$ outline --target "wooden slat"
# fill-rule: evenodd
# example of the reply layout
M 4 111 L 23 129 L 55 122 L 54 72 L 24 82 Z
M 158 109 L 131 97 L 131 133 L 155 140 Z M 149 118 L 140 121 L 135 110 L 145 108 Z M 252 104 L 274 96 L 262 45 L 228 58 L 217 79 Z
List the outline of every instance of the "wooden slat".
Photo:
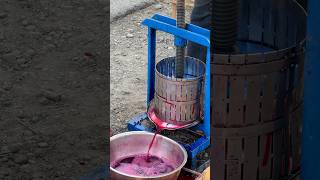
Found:
M 236 160 L 241 161 L 242 159 L 242 138 L 238 137 L 240 138 L 228 138 L 228 145 L 227 160 Z
M 278 179 L 280 178 L 281 162 L 281 156 L 282 134 L 282 130 L 281 130 L 274 132 L 273 141 L 273 174 L 272 179 Z
M 278 48 L 282 49 L 287 47 L 288 32 L 288 28 L 293 28 L 288 26 L 287 13 L 287 7 L 288 5 L 287 0 L 278 0 L 276 6 L 274 6 L 277 10 L 278 11 L 277 16 L 277 21 L 278 23 L 276 24 L 277 30 L 277 34 L 276 43 Z
M 213 173 L 212 177 L 215 177 L 215 179 L 224 179 L 225 171 L 225 140 L 223 139 L 213 137 L 212 150 L 212 157 L 214 157 L 214 161 L 213 165 L 211 165 L 213 169 Z
M 272 5 L 271 6 L 273 7 L 271 11 L 272 19 L 272 25 L 273 23 L 272 29 L 270 29 L 274 34 L 273 38 L 273 43 L 272 43 L 274 48 L 277 49 L 278 49 L 277 42 L 278 34 L 277 36 L 278 27 L 277 27 L 279 23 L 279 22 L 278 18 L 280 13 L 276 7 L 278 6 L 278 1 L 280 0 L 271 0 Z
M 287 103 L 288 95 L 288 89 L 290 78 L 290 70 L 288 69 L 281 72 L 277 73 L 279 75 L 274 77 L 276 78 L 275 85 L 275 90 L 274 95 L 275 99 L 274 114 L 273 119 L 277 119 L 278 118 L 283 117 L 284 114 L 287 113 L 288 108 L 290 108 L 284 103 Z
M 293 112 L 291 118 L 292 116 L 291 122 L 292 120 L 292 127 L 291 131 L 292 141 L 292 146 L 291 146 L 293 154 L 292 155 L 292 167 L 293 171 L 294 171 L 298 170 L 300 166 L 301 156 L 300 149 L 301 151 L 301 141 L 302 135 L 300 131 L 301 125 L 302 112 L 302 108 L 298 108 L 297 110 Z
M 274 92 L 275 78 L 276 74 L 274 73 L 270 74 L 269 74 L 264 78 L 263 93 L 262 101 L 261 116 L 261 120 L 264 122 L 269 121 L 273 119 L 274 107 L 274 99 L 275 101 Z
M 288 135 L 289 135 L 288 128 L 283 129 L 284 132 L 283 133 L 283 140 L 282 151 L 283 161 L 283 165 L 282 176 L 284 177 L 288 174 L 289 166 L 289 146 L 288 148 L 289 144 L 289 141 L 290 139 Z
M 272 139 L 268 139 L 268 138 L 272 138 L 272 136 L 271 134 L 268 134 L 261 136 L 260 151 L 261 149 L 261 156 L 259 166 L 260 166 L 259 170 L 260 169 L 259 173 L 260 179 L 268 179 L 270 178 L 271 166 L 271 160 L 272 156 L 271 151 L 271 147 Z M 267 159 L 263 159 L 266 158 L 267 156 Z M 269 145 L 267 144 L 270 143 Z M 271 142 L 268 142 L 269 141 Z
M 300 55 L 299 56 L 298 70 L 297 77 L 298 75 L 297 79 L 298 79 L 296 90 L 297 89 L 296 99 L 298 105 L 299 104 L 302 102 L 303 98 L 303 93 L 304 77 L 304 53 Z
M 242 40 L 248 40 L 249 36 L 248 24 L 249 22 L 249 10 L 250 0 L 242 0 L 242 3 L 240 3 L 240 17 L 239 34 L 239 38 Z
M 290 27 L 288 33 L 288 37 L 287 42 L 288 40 L 289 45 L 292 45 L 296 43 L 297 33 L 297 18 L 298 14 L 293 13 L 292 14 L 293 10 L 290 10 L 290 15 L 288 15 L 288 27 Z M 303 27 L 302 25 L 301 27 Z
M 282 69 L 287 67 L 289 63 L 287 59 L 281 59 L 276 61 L 265 63 L 258 63 L 262 61 L 263 56 L 259 56 L 261 57 L 257 59 L 248 58 L 248 63 L 254 63 L 256 64 L 244 65 L 219 65 L 221 64 L 211 65 L 211 67 L 214 71 L 213 73 L 217 75 L 229 75 L 233 76 L 240 75 L 253 75 L 264 74 L 268 74 L 272 72 L 277 72 L 281 70 Z
M 243 76 L 232 76 L 234 77 L 230 77 L 230 103 L 229 107 L 230 111 L 229 110 L 230 117 L 229 121 L 227 123 L 228 126 L 242 126 L 243 124 L 243 118 L 244 94 L 245 80 Z
M 245 120 L 245 124 L 248 125 L 255 124 L 259 122 L 259 113 L 260 109 L 259 104 L 260 100 L 260 96 L 261 80 L 262 80 L 260 76 L 251 76 L 247 77 L 247 94 L 245 103 L 246 105 Z
M 239 180 L 241 177 L 241 163 L 237 160 L 228 160 L 227 166 L 227 170 L 226 179 L 229 180 Z
M 256 175 L 257 171 L 258 165 L 259 160 L 257 156 L 258 146 L 258 138 L 256 137 L 247 137 L 245 140 L 244 156 L 245 158 L 243 176 L 243 180 L 256 180 L 257 174 Z
M 271 6 L 272 1 L 268 0 L 267 1 L 263 1 L 263 20 L 263 24 L 264 28 L 263 29 L 263 42 L 268 45 L 271 46 L 273 45 L 274 28 L 273 17 Z
M 214 107 L 213 112 L 213 120 L 212 124 L 215 126 L 216 125 L 223 125 L 225 124 L 225 120 L 227 116 L 226 108 L 226 104 L 227 98 L 226 100 L 227 94 L 226 96 L 227 88 L 227 82 L 228 78 L 225 76 L 214 76 L 213 81 L 214 85 L 213 98 Z
M 249 40 L 260 42 L 262 38 L 262 32 L 263 12 L 261 4 L 262 3 L 261 0 L 253 0 L 255 1 L 250 1 L 250 13 L 249 32 Z
M 228 148 L 227 155 L 227 178 L 229 180 L 239 180 L 241 177 L 241 170 L 242 152 L 242 139 L 240 138 L 229 138 L 228 141 L 228 145 L 227 150 Z

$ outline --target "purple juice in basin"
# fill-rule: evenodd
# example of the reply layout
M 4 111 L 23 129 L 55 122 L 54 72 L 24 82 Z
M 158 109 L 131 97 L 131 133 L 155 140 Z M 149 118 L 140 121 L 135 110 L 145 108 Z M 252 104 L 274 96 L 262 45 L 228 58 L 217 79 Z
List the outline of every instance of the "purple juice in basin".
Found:
M 149 177 L 154 176 L 158 176 L 164 174 L 170 173 L 171 172 L 178 167 L 178 165 L 164 158 L 161 158 L 154 156 L 146 154 L 142 154 L 144 155 L 139 155 L 127 157 L 117 160 L 111 164 L 114 169 L 118 170 L 118 171 L 128 175 L 139 176 Z

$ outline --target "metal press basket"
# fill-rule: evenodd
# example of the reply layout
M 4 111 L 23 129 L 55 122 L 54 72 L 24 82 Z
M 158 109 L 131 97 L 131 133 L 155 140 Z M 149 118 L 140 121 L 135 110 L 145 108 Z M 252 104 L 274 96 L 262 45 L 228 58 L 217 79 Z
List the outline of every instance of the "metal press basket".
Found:
M 203 86 L 205 70 L 205 64 L 201 61 L 197 59 L 190 57 L 185 57 L 184 72 L 184 78 L 175 78 L 175 57 L 170 57 L 162 60 L 156 64 L 155 83 L 155 95 L 153 101 L 157 117 L 163 121 L 171 124 L 180 125 L 184 125 L 191 124 L 201 119 L 202 100 L 203 90 Z

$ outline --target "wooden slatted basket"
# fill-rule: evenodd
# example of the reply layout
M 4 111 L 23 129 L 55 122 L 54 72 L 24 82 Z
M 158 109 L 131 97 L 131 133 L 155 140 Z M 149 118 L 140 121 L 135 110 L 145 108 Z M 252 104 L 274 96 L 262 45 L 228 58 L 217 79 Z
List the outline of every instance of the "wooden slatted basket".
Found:
M 212 54 L 211 79 L 213 87 L 211 94 L 211 120 L 212 147 L 211 157 L 215 160 L 211 166 L 213 174 L 211 176 L 216 180 L 281 180 L 286 179 L 290 173 L 298 171 L 300 166 L 301 122 L 301 115 L 303 87 L 303 70 L 306 23 L 306 14 L 297 4 L 294 0 L 277 1 L 261 0 L 254 0 L 250 1 L 241 1 L 241 7 L 238 38 L 249 44 L 253 42 L 271 49 L 245 52 L 243 50 L 238 54 Z

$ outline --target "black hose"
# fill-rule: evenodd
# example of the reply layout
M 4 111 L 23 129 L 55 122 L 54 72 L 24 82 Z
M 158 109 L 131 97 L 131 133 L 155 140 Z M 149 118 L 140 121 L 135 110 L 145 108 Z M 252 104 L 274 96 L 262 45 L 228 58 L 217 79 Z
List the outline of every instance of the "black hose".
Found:
M 176 77 L 179 78 L 183 78 L 184 72 L 184 67 L 185 51 L 185 47 L 176 47 Z M 185 0 L 177 0 L 177 27 L 181 28 L 185 28 Z

